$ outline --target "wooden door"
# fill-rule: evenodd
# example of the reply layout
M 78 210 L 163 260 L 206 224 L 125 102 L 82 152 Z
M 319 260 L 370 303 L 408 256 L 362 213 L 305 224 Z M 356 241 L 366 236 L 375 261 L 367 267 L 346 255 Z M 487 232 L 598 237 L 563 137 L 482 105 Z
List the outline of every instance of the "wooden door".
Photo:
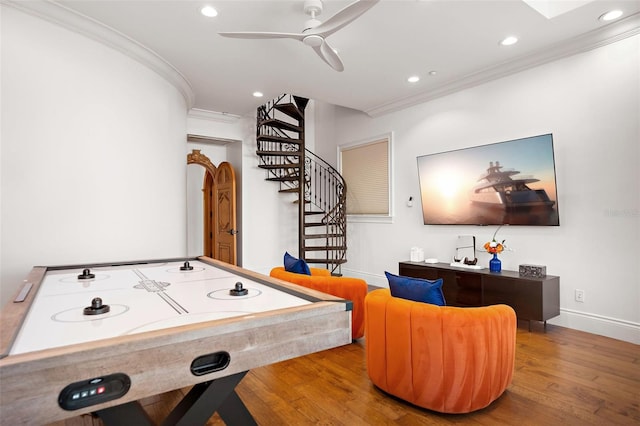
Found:
M 212 201 L 214 208 L 213 217 L 214 235 L 213 239 L 214 243 L 214 258 L 230 264 L 236 265 L 237 261 L 236 250 L 237 243 L 236 214 L 236 200 L 235 173 L 230 163 L 224 162 L 217 167 L 214 179 L 213 187 L 214 197 Z

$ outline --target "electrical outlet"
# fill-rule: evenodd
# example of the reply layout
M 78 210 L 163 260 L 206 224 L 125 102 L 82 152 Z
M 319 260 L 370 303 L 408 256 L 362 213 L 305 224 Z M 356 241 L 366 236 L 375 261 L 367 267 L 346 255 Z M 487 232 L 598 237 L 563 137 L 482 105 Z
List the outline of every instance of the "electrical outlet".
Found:
M 575 300 L 578 302 L 584 302 L 585 300 L 585 291 L 580 289 L 576 289 L 575 292 Z

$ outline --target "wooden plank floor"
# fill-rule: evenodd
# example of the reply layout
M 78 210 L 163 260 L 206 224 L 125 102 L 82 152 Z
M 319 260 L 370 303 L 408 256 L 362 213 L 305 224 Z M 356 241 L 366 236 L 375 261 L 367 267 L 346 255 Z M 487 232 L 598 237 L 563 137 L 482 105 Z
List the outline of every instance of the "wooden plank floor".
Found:
M 260 425 L 427 425 L 440 424 L 485 425 L 640 425 L 640 346 L 548 324 L 546 333 L 540 324 L 534 324 L 531 334 L 523 322 L 517 331 L 516 368 L 512 384 L 500 398 L 487 408 L 466 415 L 445 415 L 418 408 L 389 396 L 374 387 L 367 377 L 365 361 L 364 340 L 342 347 L 252 370 L 237 387 L 237 392 Z M 141 401 L 149 415 L 157 421 L 165 416 L 179 400 L 186 390 L 181 390 Z M 102 425 L 100 420 L 87 415 L 52 424 L 51 426 Z M 224 425 L 217 413 L 206 425 Z

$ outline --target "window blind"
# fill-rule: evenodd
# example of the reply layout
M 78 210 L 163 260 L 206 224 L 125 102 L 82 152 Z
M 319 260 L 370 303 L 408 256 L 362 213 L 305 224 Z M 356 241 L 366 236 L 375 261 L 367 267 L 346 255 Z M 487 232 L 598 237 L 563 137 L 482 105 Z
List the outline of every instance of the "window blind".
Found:
M 389 215 L 389 142 L 387 138 L 365 144 L 341 149 L 341 173 L 345 180 L 347 187 L 347 214 L 366 215 Z

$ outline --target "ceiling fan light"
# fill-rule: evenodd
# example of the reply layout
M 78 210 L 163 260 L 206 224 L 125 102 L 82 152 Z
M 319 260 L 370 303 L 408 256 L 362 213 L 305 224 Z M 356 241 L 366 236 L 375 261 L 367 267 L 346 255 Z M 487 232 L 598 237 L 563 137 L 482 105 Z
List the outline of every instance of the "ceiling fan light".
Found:
M 324 40 L 321 36 L 317 35 L 308 35 L 310 36 L 306 36 L 303 40 L 303 43 L 308 46 L 315 47 L 317 47 L 322 45 Z
M 622 16 L 623 12 L 620 10 L 613 10 L 608 12 L 607 12 L 600 16 L 598 20 L 606 22 L 611 21 L 617 19 Z
M 211 6 L 206 6 L 201 9 L 201 14 L 207 17 L 214 17 L 218 15 L 218 13 L 216 9 Z

